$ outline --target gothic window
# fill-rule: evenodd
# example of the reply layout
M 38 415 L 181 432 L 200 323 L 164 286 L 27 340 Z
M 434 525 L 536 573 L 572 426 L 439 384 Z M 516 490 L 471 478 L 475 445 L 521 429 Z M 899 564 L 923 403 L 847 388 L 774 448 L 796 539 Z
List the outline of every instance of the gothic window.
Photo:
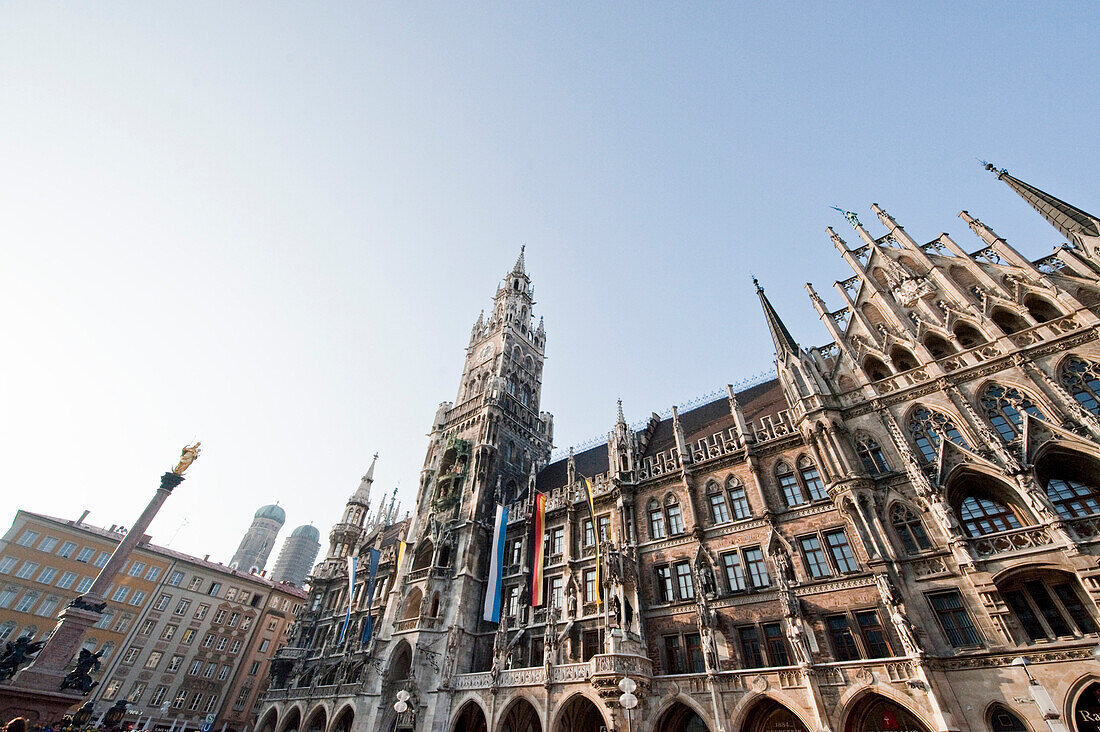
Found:
M 1022 524 L 1016 514 L 1010 506 L 991 497 L 972 495 L 968 495 L 960 504 L 959 513 L 964 527 L 969 536 L 974 537 L 1021 528 Z
M 991 709 L 989 713 L 989 727 L 992 732 L 1028 732 L 1028 727 L 1023 723 L 1021 719 L 1006 707 L 997 703 Z
M 1075 453 L 1061 452 L 1048 452 L 1039 459 L 1035 469 L 1035 473 L 1059 515 L 1065 520 L 1100 514 L 1100 484 L 1097 477 L 1100 473 L 1096 461 Z
M 946 339 L 935 333 L 928 333 L 924 338 L 923 343 L 933 357 L 937 359 L 945 357 L 954 353 L 955 349 Z
M 648 503 L 648 515 L 649 519 L 650 535 L 652 539 L 662 539 L 666 537 L 664 514 L 656 499 L 651 499 Z
M 1088 608 L 1076 580 L 1069 575 L 1058 572 L 1030 573 L 996 585 L 1001 595 L 1018 620 L 1018 624 L 1027 635 L 1030 641 L 1051 640 L 1062 637 L 1096 633 L 1098 629 L 1092 613 Z
M 1061 317 L 1061 312 L 1051 303 L 1046 299 L 1033 294 L 1028 294 L 1024 299 L 1024 305 L 1033 318 L 1039 323 L 1043 323 Z
M 673 495 L 669 494 L 666 498 L 665 503 L 665 509 L 667 520 L 668 534 L 674 536 L 683 533 L 683 522 L 681 508 L 679 503 Z
M 779 462 L 775 469 L 775 476 L 783 495 L 786 504 L 790 507 L 801 505 L 806 502 L 803 498 L 800 487 L 794 474 L 790 467 L 784 462 Z
M 1035 417 L 1042 419 L 1044 415 L 1031 401 L 1028 397 L 1016 389 L 996 384 L 990 384 L 983 392 L 981 402 L 986 416 L 1005 442 L 1010 442 L 1020 435 L 1022 431 L 1023 418 L 1020 412 L 1026 412 Z
M 936 458 L 938 446 L 944 437 L 962 447 L 969 449 L 970 446 L 948 417 L 939 412 L 935 412 L 924 407 L 920 407 L 912 412 L 909 423 L 909 431 L 925 462 L 932 462 Z
M 978 329 L 967 323 L 963 322 L 959 322 L 954 326 L 953 331 L 957 339 L 964 349 L 968 349 L 987 342 L 987 340 Z
M 891 523 L 907 554 L 916 554 L 932 549 L 932 544 L 920 518 L 912 509 L 901 504 L 895 504 L 892 508 L 890 514 Z
M 902 372 L 917 368 L 920 365 L 914 355 L 906 348 L 899 346 L 894 346 L 890 352 L 891 359 L 895 366 L 897 371 Z
M 858 436 L 856 444 L 856 450 L 865 469 L 872 475 L 879 475 L 890 472 L 891 469 L 880 446 L 874 438 L 866 434 Z
M 744 519 L 751 517 L 751 509 L 749 504 L 744 486 L 738 483 L 735 479 L 731 478 L 727 485 L 727 490 L 729 497 L 729 504 L 734 519 Z
M 1005 308 L 993 308 L 991 315 L 991 319 L 999 326 L 1001 330 L 1007 334 L 1012 334 L 1025 329 L 1030 325 L 1019 315 Z
M 889 377 L 891 373 L 889 369 L 881 360 L 874 356 L 868 355 L 863 362 L 863 368 L 869 378 L 873 381 L 879 381 Z
M 1083 407 L 1096 416 L 1100 416 L 1100 371 L 1100 366 L 1093 362 L 1074 357 L 1068 360 L 1062 367 L 1061 381 L 1079 403 Z
M 815 464 L 807 457 L 803 456 L 798 461 L 799 472 L 803 486 L 807 491 L 810 501 L 825 500 L 828 496 Z
M 718 484 L 711 482 L 708 486 L 708 501 L 712 520 L 716 525 L 730 521 L 730 516 L 729 509 L 726 498 Z

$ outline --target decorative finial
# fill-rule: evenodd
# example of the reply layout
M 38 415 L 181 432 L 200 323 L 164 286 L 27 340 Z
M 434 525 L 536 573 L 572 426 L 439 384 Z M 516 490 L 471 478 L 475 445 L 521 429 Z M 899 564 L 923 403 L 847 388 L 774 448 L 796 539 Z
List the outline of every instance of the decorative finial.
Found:
M 760 283 L 755 275 L 751 275 L 753 283 L 758 293 L 762 293 L 764 290 Z
M 617 417 L 618 423 L 623 423 L 625 422 L 622 405 L 622 401 L 621 398 L 617 400 Z
M 186 446 L 182 449 L 180 459 L 171 472 L 174 474 L 182 477 L 184 473 L 199 456 L 201 443 L 196 441 L 193 445 Z
M 855 230 L 862 226 L 856 213 L 842 209 L 836 206 L 832 206 L 831 208 L 841 213 Z
M 992 172 L 999 177 L 1007 173 L 1007 170 L 1003 168 L 998 169 L 995 165 L 988 161 L 978 158 L 976 158 L 985 170 Z
M 521 246 L 521 251 L 513 269 L 513 273 L 522 274 L 525 272 L 525 244 Z

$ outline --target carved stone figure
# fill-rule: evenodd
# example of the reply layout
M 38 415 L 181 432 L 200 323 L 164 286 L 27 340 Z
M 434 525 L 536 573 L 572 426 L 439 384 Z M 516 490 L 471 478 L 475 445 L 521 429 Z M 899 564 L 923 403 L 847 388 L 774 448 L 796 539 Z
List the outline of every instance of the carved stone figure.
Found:
M 14 641 L 6 643 L 5 652 L 0 658 L 0 681 L 12 678 L 22 665 L 27 662 L 45 646 L 46 641 L 32 641 L 30 636 L 22 636 Z
M 713 570 L 709 563 L 704 562 L 700 569 L 702 583 L 704 594 L 711 598 L 717 594 L 717 585 L 715 575 Z
M 578 616 L 578 607 L 577 592 L 575 586 L 570 585 L 570 588 L 567 601 L 569 617 L 575 620 Z
M 101 613 L 105 610 L 107 604 L 106 601 L 96 602 L 92 602 L 85 600 L 85 596 L 79 596 L 70 601 L 68 605 L 69 607 Z
M 199 456 L 201 443 L 197 442 L 192 445 L 186 446 L 182 449 L 180 458 L 178 462 L 171 472 L 177 475 L 182 476 L 189 467 Z
M 610 618 L 611 626 L 617 628 L 621 626 L 622 613 L 621 604 L 617 595 L 613 595 L 610 602 Z
M 61 683 L 60 690 L 74 689 L 86 695 L 99 683 L 91 678 L 91 674 L 99 669 L 101 665 L 100 660 L 103 651 L 93 653 L 86 649 L 81 649 L 74 667 Z

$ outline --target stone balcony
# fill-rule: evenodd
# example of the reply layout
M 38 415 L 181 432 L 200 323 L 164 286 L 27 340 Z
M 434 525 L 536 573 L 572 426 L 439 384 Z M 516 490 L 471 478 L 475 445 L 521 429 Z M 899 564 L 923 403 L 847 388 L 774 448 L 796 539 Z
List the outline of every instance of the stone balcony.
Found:
M 985 559 L 1000 555 L 1034 549 L 1047 549 L 1054 545 L 1049 528 L 1042 526 L 1030 526 L 1017 529 L 989 534 L 970 539 L 970 544 L 976 556 Z

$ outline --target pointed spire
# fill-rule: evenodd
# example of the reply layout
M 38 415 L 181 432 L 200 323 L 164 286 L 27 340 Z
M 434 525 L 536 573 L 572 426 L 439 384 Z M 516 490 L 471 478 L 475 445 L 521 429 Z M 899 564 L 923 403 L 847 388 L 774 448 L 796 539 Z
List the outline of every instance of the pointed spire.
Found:
M 521 250 L 512 272 L 516 274 L 525 274 L 525 245 L 521 245 Z
M 369 467 L 367 472 L 363 478 L 363 481 L 373 482 L 373 476 L 377 459 L 379 455 L 376 451 L 372 458 L 372 462 Z
M 367 472 L 362 478 L 359 486 L 350 500 L 367 505 L 369 502 L 370 489 L 374 479 L 373 476 L 376 463 L 379 453 L 375 453 L 372 459 L 372 462 Z
M 764 314 L 776 348 L 777 355 L 784 353 L 797 354 L 799 349 L 797 344 L 776 312 L 765 294 L 764 289 L 759 283 L 757 278 L 753 277 L 753 281 L 760 299 Z
M 1004 169 L 997 169 L 992 163 L 984 163 L 984 168 L 995 174 L 998 179 L 1003 181 L 1071 242 L 1078 245 L 1082 244 L 1079 238 L 1083 236 L 1094 237 L 1100 236 L 1100 219 L 1012 176 Z
M 617 424 L 625 424 L 625 422 L 621 398 L 617 400 Z

